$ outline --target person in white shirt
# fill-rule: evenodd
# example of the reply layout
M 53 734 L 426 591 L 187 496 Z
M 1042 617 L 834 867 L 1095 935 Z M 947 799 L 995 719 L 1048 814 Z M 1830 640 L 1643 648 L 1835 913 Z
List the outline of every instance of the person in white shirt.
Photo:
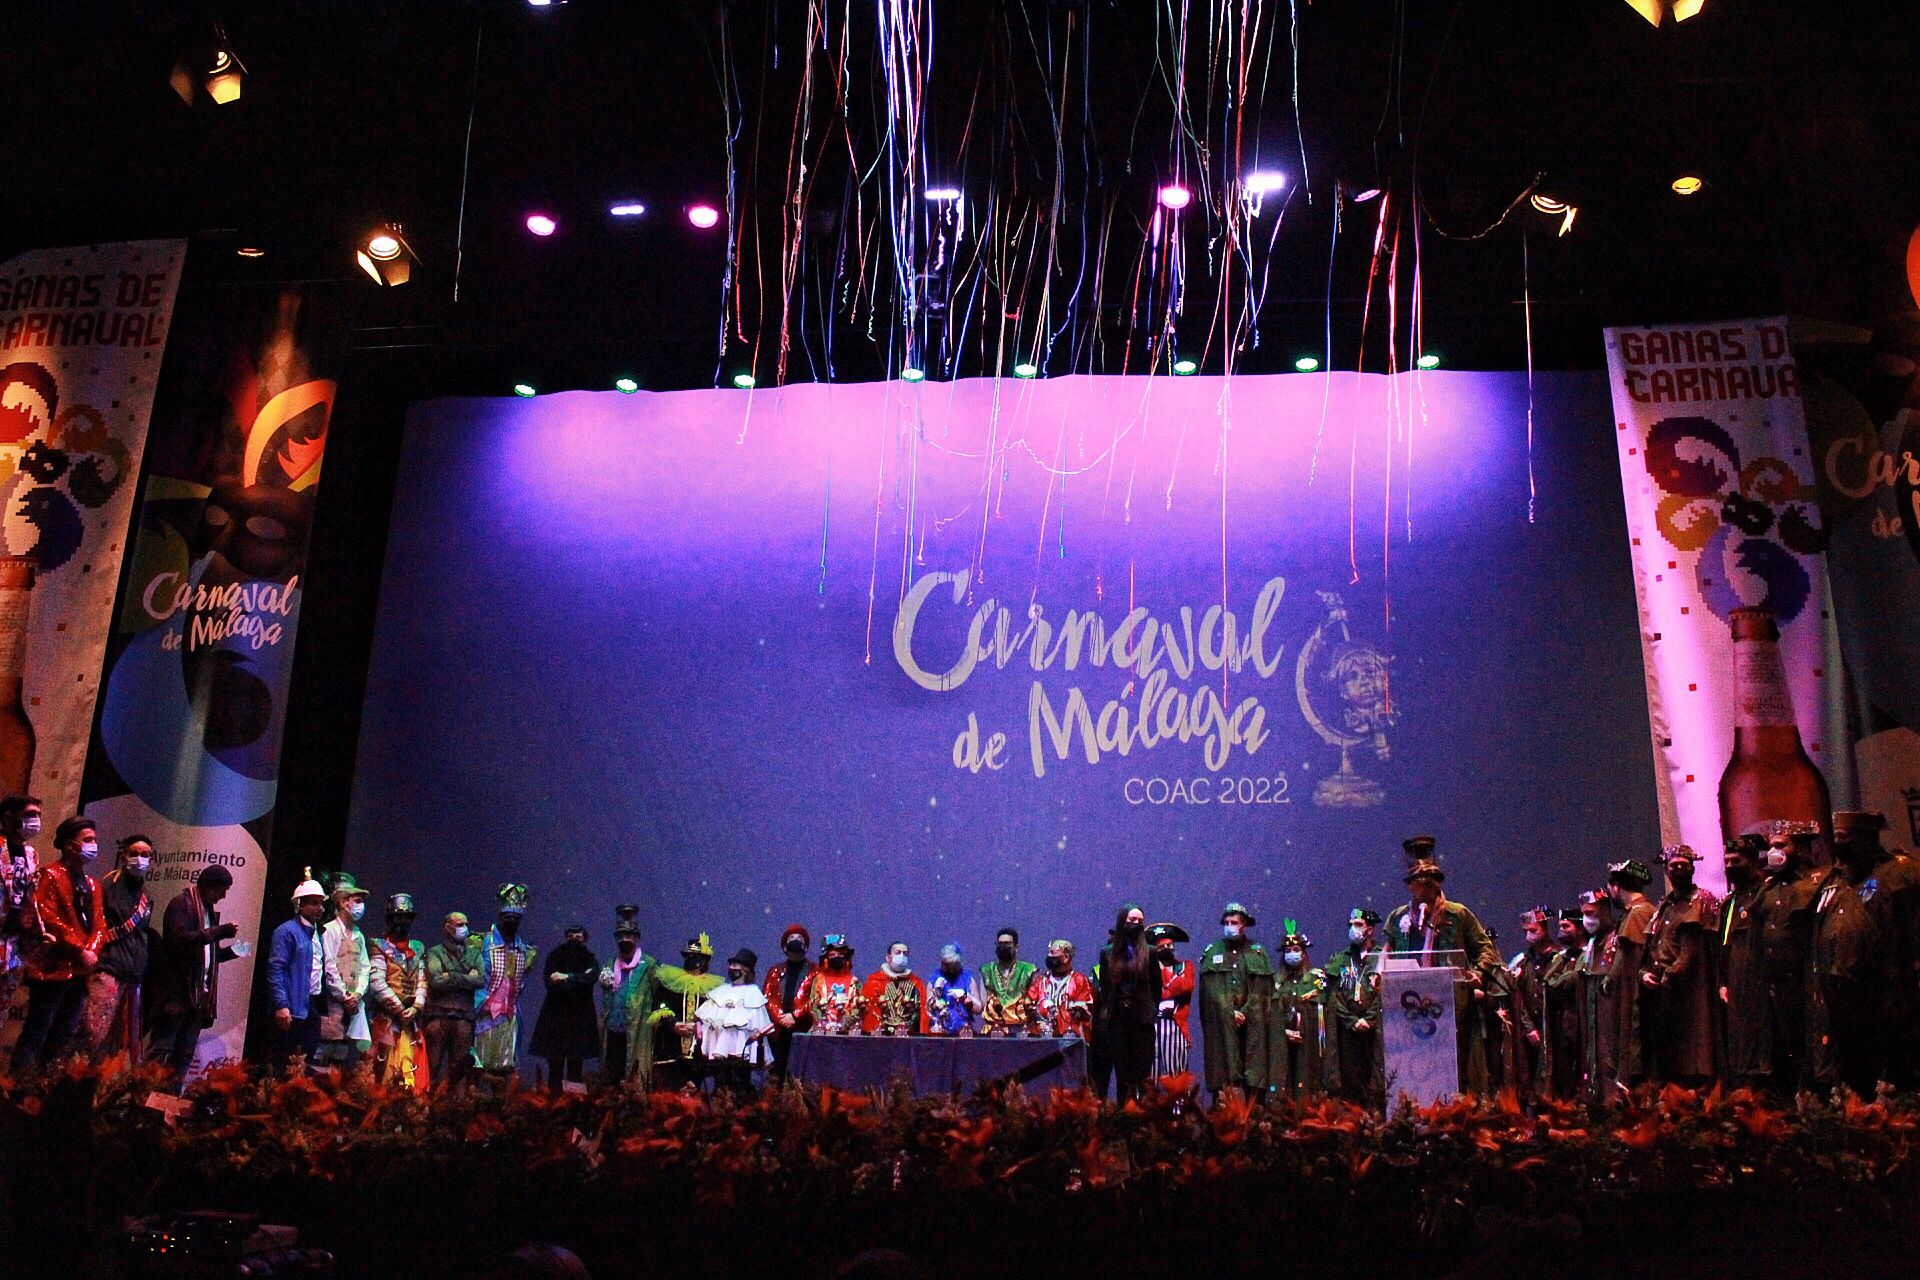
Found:
M 727 982 L 710 993 L 696 1010 L 700 1049 L 714 1067 L 717 1086 L 741 1097 L 751 1096 L 753 1068 L 768 1065 L 771 1057 L 767 1039 L 773 1029 L 765 995 L 756 982 L 757 955 L 744 947 L 728 960 Z

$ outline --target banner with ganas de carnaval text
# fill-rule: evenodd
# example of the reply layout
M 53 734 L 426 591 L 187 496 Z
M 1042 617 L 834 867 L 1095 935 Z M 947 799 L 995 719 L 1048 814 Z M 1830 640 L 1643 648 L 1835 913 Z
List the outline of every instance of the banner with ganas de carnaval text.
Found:
M 132 501 L 186 246 L 182 241 L 165 240 L 33 250 L 0 264 L 0 555 L 10 559 L 0 596 L 0 794 L 32 794 L 42 801 L 48 834 L 26 841 L 28 861 L 51 860 L 51 827 L 76 808 Z M 0 1052 L 12 1041 L 24 1011 L 0 1009 Z
M 125 585 L 118 607 L 85 787 L 89 811 L 109 834 L 142 833 L 155 843 L 148 885 L 158 912 L 206 866 L 225 866 L 234 880 L 219 912 L 248 950 L 258 945 L 293 652 L 304 595 L 303 574 L 345 336 L 338 289 L 330 285 L 263 285 L 183 294 L 172 351 L 161 379 Z M 200 1063 L 241 1055 L 254 962 L 245 958 L 222 966 L 212 1020 L 198 1044 Z
M 1702 857 L 1697 878 L 1714 889 L 1725 887 L 1720 855 L 1726 838 L 1759 830 L 1773 818 L 1828 823 L 1832 804 L 1828 772 L 1836 752 L 1845 759 L 1844 726 L 1831 723 L 1824 694 L 1828 603 L 1823 530 L 1798 372 L 1783 317 L 1605 331 L 1617 452 L 1629 534 L 1663 835 L 1668 842 L 1690 844 Z

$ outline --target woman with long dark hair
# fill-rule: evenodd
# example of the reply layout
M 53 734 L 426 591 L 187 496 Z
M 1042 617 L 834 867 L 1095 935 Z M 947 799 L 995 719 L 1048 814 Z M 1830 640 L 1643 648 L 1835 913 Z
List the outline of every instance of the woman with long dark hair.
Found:
M 1145 915 L 1141 907 L 1128 903 L 1120 908 L 1112 934 L 1094 970 L 1095 1000 L 1090 1051 L 1091 1084 L 1098 1096 L 1106 1097 L 1110 1077 L 1117 1077 L 1118 1097 L 1122 1102 L 1142 1095 L 1153 1070 L 1154 1030 L 1162 988 L 1162 970 L 1144 939 Z

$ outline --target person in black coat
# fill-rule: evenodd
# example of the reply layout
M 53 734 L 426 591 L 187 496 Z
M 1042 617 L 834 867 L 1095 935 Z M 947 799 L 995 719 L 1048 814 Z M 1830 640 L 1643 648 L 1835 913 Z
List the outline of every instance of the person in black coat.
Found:
M 577 925 L 567 928 L 564 942 L 550 953 L 544 965 L 546 995 L 530 1043 L 531 1054 L 549 1060 L 548 1084 L 551 1091 L 560 1092 L 564 1081 L 585 1082 L 585 1061 L 599 1058 L 600 1030 L 594 995 L 601 967 L 587 945 L 586 927 Z
M 1110 943 L 1103 949 L 1094 973 L 1095 998 L 1089 1054 L 1090 1082 L 1097 1096 L 1106 1097 L 1110 1076 L 1117 1079 L 1118 1099 L 1123 1102 L 1142 1095 L 1152 1074 L 1154 1051 L 1154 1028 L 1162 991 L 1162 969 L 1144 940 L 1145 916 L 1141 907 L 1129 903 L 1120 909 Z
M 164 909 L 161 945 L 153 955 L 147 983 L 153 1016 L 151 1055 L 169 1062 L 175 1089 L 183 1088 L 193 1063 L 201 1031 L 213 1024 L 218 1005 L 219 966 L 238 957 L 230 945 L 238 932 L 238 924 L 221 921 L 217 907 L 232 886 L 232 874 L 222 865 L 210 865 L 199 870 L 194 883 L 175 896 Z

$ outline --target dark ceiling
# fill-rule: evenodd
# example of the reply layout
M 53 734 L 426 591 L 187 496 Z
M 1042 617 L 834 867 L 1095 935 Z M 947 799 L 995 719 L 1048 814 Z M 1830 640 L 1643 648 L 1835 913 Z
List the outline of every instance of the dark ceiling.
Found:
M 908 322 L 887 241 L 906 227 L 926 262 L 934 220 L 887 216 L 884 79 L 871 4 L 832 0 L 573 0 L 565 5 L 250 1 L 223 5 L 39 3 L 13 15 L 1 88 L 14 156 L 0 248 L 191 234 L 194 284 L 350 275 L 353 240 L 381 218 L 402 220 L 424 261 L 406 288 L 357 287 L 357 366 L 407 394 L 605 385 L 625 373 L 654 388 L 707 385 L 752 361 L 763 382 L 775 375 L 784 312 L 791 377 L 872 378 L 898 363 L 912 327 L 938 372 L 992 368 L 1003 328 L 1010 350 L 1039 351 L 1049 372 L 1138 370 L 1176 295 L 1168 261 L 1148 245 L 1155 187 L 1177 173 L 1201 193 L 1184 226 L 1178 346 L 1217 371 L 1249 279 L 1266 292 L 1239 332 L 1236 368 L 1270 370 L 1324 349 L 1331 317 L 1336 364 L 1361 360 L 1361 315 L 1374 279 L 1364 361 L 1384 361 L 1386 265 L 1370 271 L 1379 204 L 1336 201 L 1334 187 L 1387 189 L 1400 249 L 1397 324 L 1407 320 L 1417 233 L 1426 345 L 1455 367 L 1517 367 L 1524 359 L 1522 235 L 1537 360 L 1548 367 L 1597 365 L 1602 324 L 1798 309 L 1842 314 L 1875 285 L 1890 227 L 1913 209 L 1910 18 L 1838 21 L 1839 8 L 1774 0 L 1709 0 L 1698 19 L 1655 30 L 1620 0 L 1298 0 L 1298 134 L 1285 0 L 938 0 L 921 122 L 928 180 L 963 185 L 971 219 L 949 280 L 923 283 L 952 300 L 949 314 Z M 165 82 L 182 42 L 217 17 L 252 74 L 239 103 L 185 108 Z M 1285 211 L 1243 224 L 1251 272 L 1231 265 L 1218 185 L 1257 152 L 1293 179 Z M 729 235 L 690 229 L 678 211 L 691 200 L 727 201 L 729 120 L 722 95 L 731 95 L 738 219 L 725 351 L 720 316 Z M 796 118 L 807 120 L 808 191 L 791 240 L 785 215 Z M 1525 204 L 1482 236 L 1539 174 L 1539 190 L 1580 207 L 1571 235 Z M 605 216 L 607 203 L 630 196 L 651 209 L 631 226 Z M 559 218 L 560 234 L 538 241 L 521 224 L 535 207 Z M 1706 192 L 1681 200 L 1667 186 L 1687 169 L 1708 177 Z M 1037 238 L 1054 234 L 1052 270 L 1031 260 Z M 829 24 L 807 57 L 809 15 Z M 1346 218 L 1329 270 L 1335 206 Z

